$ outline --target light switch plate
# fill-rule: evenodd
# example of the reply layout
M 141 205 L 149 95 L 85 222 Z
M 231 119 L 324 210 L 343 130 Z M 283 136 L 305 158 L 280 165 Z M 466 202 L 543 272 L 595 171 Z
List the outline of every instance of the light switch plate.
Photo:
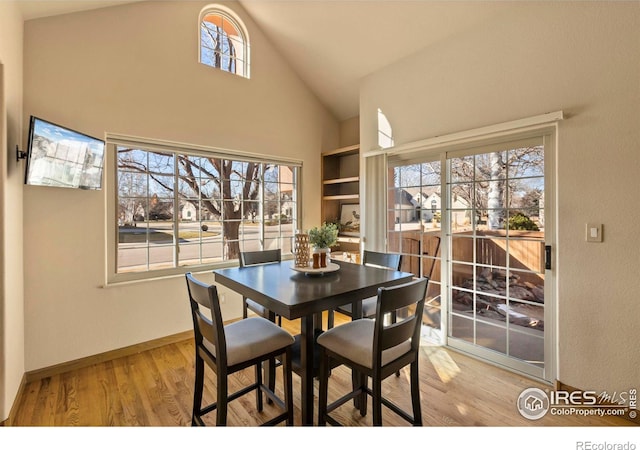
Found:
M 602 242 L 603 240 L 602 234 L 603 228 L 602 224 L 586 223 L 586 242 Z

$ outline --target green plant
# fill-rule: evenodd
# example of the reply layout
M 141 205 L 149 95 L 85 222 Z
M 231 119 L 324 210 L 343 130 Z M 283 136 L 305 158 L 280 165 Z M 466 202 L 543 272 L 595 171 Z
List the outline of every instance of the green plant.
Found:
M 327 248 L 337 243 L 338 227 L 334 224 L 325 222 L 321 227 L 315 227 L 309 230 L 309 241 L 311 245 L 317 248 Z
M 529 217 L 522 213 L 518 212 L 509 218 L 508 224 L 509 230 L 518 230 L 539 231 L 539 227 Z

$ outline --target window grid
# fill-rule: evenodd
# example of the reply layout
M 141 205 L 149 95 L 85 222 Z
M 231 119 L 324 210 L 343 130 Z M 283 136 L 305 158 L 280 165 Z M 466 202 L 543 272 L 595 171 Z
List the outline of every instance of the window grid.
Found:
M 544 232 L 544 217 L 541 210 L 540 194 L 544 189 L 543 145 L 528 147 L 515 147 L 509 150 L 489 152 L 449 159 L 448 194 L 452 200 L 448 212 L 452 229 L 448 236 L 452 241 L 450 284 L 453 305 L 449 315 L 451 335 L 477 345 L 487 342 L 488 337 L 500 333 L 509 338 L 496 340 L 496 344 L 486 347 L 515 358 L 522 358 L 525 353 L 530 364 L 543 364 L 543 321 L 531 321 L 529 327 L 517 322 L 512 313 L 521 309 L 535 311 L 534 315 L 541 315 L 545 305 L 529 297 L 531 293 L 520 287 L 524 285 L 531 289 L 542 289 L 530 281 L 523 283 L 513 280 L 534 280 L 537 274 L 544 284 L 544 268 L 541 263 L 544 236 L 530 235 L 516 224 L 509 221 L 520 214 L 538 216 L 540 228 L 525 228 L 531 233 Z M 541 358 L 536 358 L 511 345 L 512 339 L 525 334 L 530 339 L 528 349 Z M 511 318 L 500 323 L 492 317 L 486 317 L 489 305 Z M 501 274 L 505 277 L 504 291 L 495 289 L 501 281 L 492 277 Z M 466 205 L 455 207 L 455 197 L 464 198 Z M 472 254 L 455 253 L 462 247 L 472 248 Z M 503 256 L 494 258 L 497 249 L 502 249 Z M 466 235 L 456 234 L 457 226 L 463 229 Z M 468 308 L 455 307 L 461 303 L 470 303 Z M 466 241 L 470 241 L 470 245 L 456 245 Z M 502 185 L 502 190 L 495 186 Z
M 440 267 L 441 263 L 440 246 L 440 223 L 442 208 L 440 195 L 441 185 L 440 164 L 438 160 L 424 163 L 393 166 L 389 168 L 389 179 L 387 203 L 388 209 L 387 251 L 403 255 L 401 270 L 413 273 L 417 276 L 424 276 L 430 279 L 423 318 L 423 322 L 435 331 L 441 328 L 441 282 Z
M 202 16 L 200 23 L 200 62 L 215 68 L 244 77 L 249 78 L 249 46 L 248 37 L 243 29 L 239 20 L 233 18 L 227 13 L 216 8 L 207 10 Z
M 291 240 L 297 224 L 297 192 L 299 167 L 273 163 L 206 157 L 179 152 L 171 153 L 117 146 L 117 246 L 116 273 L 149 272 L 165 269 L 198 266 L 237 259 L 239 251 L 281 248 L 285 255 L 291 253 Z

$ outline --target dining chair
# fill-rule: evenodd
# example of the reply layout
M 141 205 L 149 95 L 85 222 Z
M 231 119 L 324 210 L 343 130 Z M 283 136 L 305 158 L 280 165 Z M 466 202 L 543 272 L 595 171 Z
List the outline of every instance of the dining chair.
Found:
M 239 265 L 240 267 L 277 262 L 281 262 L 281 249 L 272 249 L 270 250 L 240 252 Z M 243 297 L 243 318 L 248 318 L 248 310 L 250 310 L 262 317 L 269 319 L 269 310 L 256 302 L 246 297 Z M 282 321 L 281 316 L 277 316 L 277 322 L 281 327 Z
M 402 261 L 402 255 L 398 254 L 386 253 L 364 250 L 362 260 L 362 264 L 372 266 L 384 268 L 399 271 Z M 377 299 L 375 296 L 362 300 L 362 317 L 374 317 L 376 312 L 376 305 Z M 353 319 L 352 310 L 352 304 L 349 303 L 338 307 L 335 310 Z M 328 314 L 328 329 L 333 328 L 334 324 L 334 312 L 332 309 Z M 391 318 L 392 322 L 396 320 L 395 311 Z
M 359 406 L 360 414 L 365 417 L 367 410 L 367 395 L 372 396 L 373 426 L 382 426 L 382 404 L 414 426 L 422 426 L 418 367 L 421 326 L 428 278 L 420 278 L 402 285 L 378 289 L 375 319 L 361 318 L 335 327 L 321 334 L 317 340 L 320 352 L 318 425 L 341 425 L 338 421 L 331 417 L 330 413 L 351 399 L 360 398 Z M 382 381 L 409 364 L 410 366 L 410 390 L 412 406 L 412 416 L 382 395 Z M 329 368 L 345 364 L 357 373 L 357 382 L 353 390 L 328 405 L 328 390 Z M 405 308 L 409 310 L 409 315 L 398 322 L 385 324 L 383 318 L 385 314 Z M 370 389 L 368 383 L 369 377 L 372 381 Z
M 201 417 L 217 409 L 216 425 L 225 426 L 227 421 L 228 403 L 256 389 L 256 408 L 260 413 L 263 409 L 263 393 L 284 412 L 263 424 L 272 425 L 285 421 L 287 425 L 293 425 L 292 369 L 291 361 L 292 347 L 295 339 L 282 328 L 262 317 L 252 317 L 224 325 L 216 286 L 206 284 L 198 280 L 189 272 L 186 277 L 188 291 L 192 314 L 195 340 L 195 375 L 192 426 L 198 425 L 205 426 Z M 263 384 L 262 363 L 277 357 L 282 361 L 283 373 L 284 399 L 279 398 L 272 389 Z M 229 375 L 252 366 L 255 366 L 255 382 L 229 395 Z M 203 395 L 205 362 L 216 374 L 216 402 L 203 407 L 202 403 Z

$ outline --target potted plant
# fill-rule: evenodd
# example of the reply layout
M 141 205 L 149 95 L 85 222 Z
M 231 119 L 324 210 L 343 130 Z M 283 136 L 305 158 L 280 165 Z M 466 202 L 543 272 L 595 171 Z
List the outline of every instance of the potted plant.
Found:
M 335 224 L 325 222 L 321 227 L 315 227 L 309 230 L 309 244 L 313 247 L 314 261 L 314 267 L 315 269 L 319 262 L 319 267 L 326 267 L 326 256 L 330 250 L 329 248 L 337 243 L 338 229 Z

